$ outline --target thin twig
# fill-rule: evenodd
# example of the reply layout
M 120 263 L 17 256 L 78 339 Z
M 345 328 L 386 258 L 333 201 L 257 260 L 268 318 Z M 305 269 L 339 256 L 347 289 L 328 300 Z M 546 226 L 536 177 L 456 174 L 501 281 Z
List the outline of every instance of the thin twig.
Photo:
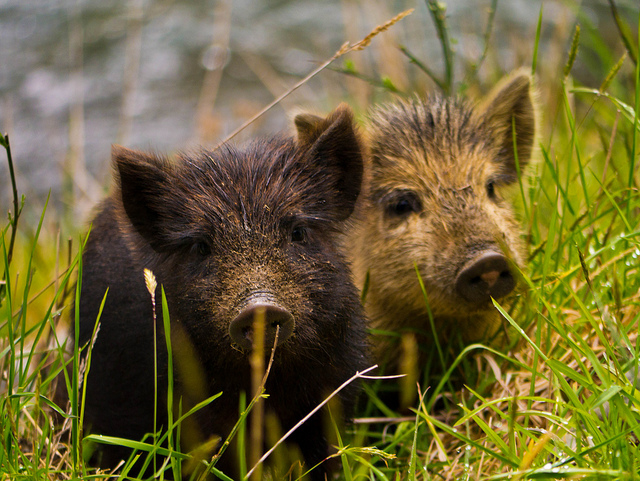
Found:
M 366 369 L 361 372 L 357 372 L 350 378 L 341 385 L 319 404 L 308 414 L 303 418 L 278 440 L 274 446 L 266 452 L 247 474 L 244 479 L 248 479 L 257 467 L 268 458 L 269 455 L 293 433 L 297 429 L 332 399 L 336 395 L 343 389 L 357 379 L 366 377 L 364 375 L 379 366 L 377 364 Z
M 239 429 L 241 422 L 245 417 L 245 414 L 250 411 L 257 402 L 262 397 L 265 390 L 265 386 L 274 360 L 276 347 L 278 342 L 279 334 L 279 326 L 277 326 L 273 345 L 269 361 L 260 386 L 251 401 L 234 426 L 217 453 L 212 458 L 209 465 L 211 468 L 222 455 Z M 210 469 L 206 469 L 197 480 L 200 481 L 205 480 Z
M 498 0 L 492 0 L 491 6 L 489 10 L 489 16 L 484 36 L 484 46 L 483 51 L 480 58 L 477 63 L 476 70 L 480 68 L 486 57 L 488 52 L 488 49 L 493 28 L 495 16 L 497 10 L 497 6 Z
M 497 9 L 498 0 L 492 0 L 491 6 L 489 8 L 489 16 L 487 24 L 483 38 L 484 45 L 483 50 L 480 57 L 474 66 L 473 65 L 469 73 L 465 76 L 465 81 L 469 79 L 476 72 L 480 69 L 487 55 L 489 50 L 490 40 L 492 34 L 495 17 Z
M 11 263 L 17 232 L 17 225 L 24 203 L 24 199 L 19 205 L 17 187 L 10 145 L 8 133 L 4 135 L 0 134 L 0 145 L 5 148 L 7 156 L 8 165 L 12 187 L 13 203 L 14 210 L 12 216 L 9 212 L 9 220 L 11 227 L 11 233 L 9 245 L 7 252 L 7 268 L 3 275 L 2 282 L 0 284 L 0 305 L 1 305 L 5 295 L 6 285 L 6 281 L 9 271 L 8 267 Z
M 288 96 L 317 75 L 339 58 L 350 52 L 362 50 L 368 46 L 374 37 L 387 30 L 393 25 L 405 17 L 413 13 L 414 9 L 409 9 L 397 15 L 383 24 L 376 27 L 366 36 L 361 40 L 352 45 L 348 42 L 344 43 L 338 51 L 334 55 L 289 89 L 270 103 L 259 112 L 236 129 L 213 149 L 216 150 L 226 143 Z
M 437 34 L 442 47 L 445 66 L 445 79 L 444 84 L 446 88 L 445 93 L 449 94 L 452 92 L 454 80 L 453 61 L 453 51 L 451 48 L 446 19 L 446 11 L 444 6 L 438 0 L 427 0 L 427 4 L 436 28 Z
M 410 52 L 406 46 L 401 45 L 399 48 L 402 53 L 409 58 L 409 61 L 415 65 L 421 70 L 444 92 L 446 92 L 446 87 L 442 80 L 440 80 L 437 76 L 426 64 L 421 61 L 414 55 Z
M 405 375 L 407 374 L 398 374 L 394 375 L 390 375 L 374 376 L 363 375 L 359 376 L 363 379 L 374 380 L 386 380 L 399 379 L 407 376 Z
M 264 306 L 257 309 L 254 316 L 253 329 L 253 349 L 250 357 L 251 375 L 251 386 L 255 396 L 259 399 L 263 392 L 264 388 L 264 364 L 266 309 Z M 251 412 L 251 428 L 249 456 L 251 463 L 259 459 L 263 448 L 263 436 L 264 402 L 257 402 Z M 254 478 L 259 481 L 262 475 L 261 470 L 258 470 Z M 271 351 L 273 353 L 277 344 L 277 338 Z M 280 326 L 278 324 L 276 334 L 278 334 Z
M 331 70 L 336 72 L 356 78 L 364 81 L 373 86 L 380 88 L 385 89 L 391 92 L 401 94 L 405 94 L 394 85 L 394 84 L 389 81 L 368 76 L 350 68 L 332 68 Z
M 156 445 L 158 438 L 157 422 L 158 410 L 158 397 L 159 397 L 157 380 L 158 378 L 158 362 L 157 339 L 157 324 L 156 301 L 157 280 L 153 272 L 145 267 L 143 273 L 146 287 L 150 295 L 152 307 L 153 344 L 154 386 L 154 401 L 153 424 L 153 444 Z M 157 472 L 156 459 L 156 451 L 153 454 L 153 466 L 154 472 Z M 168 410 L 170 413 L 170 405 Z

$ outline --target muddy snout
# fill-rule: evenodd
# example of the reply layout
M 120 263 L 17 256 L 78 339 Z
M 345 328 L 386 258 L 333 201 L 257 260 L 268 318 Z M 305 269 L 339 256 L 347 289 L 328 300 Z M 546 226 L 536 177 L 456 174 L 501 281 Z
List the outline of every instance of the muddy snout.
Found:
M 491 298 L 500 299 L 512 292 L 516 284 L 508 259 L 501 253 L 493 251 L 485 251 L 465 264 L 456 278 L 456 290 L 461 297 L 473 304 L 480 304 L 487 303 Z
M 295 323 L 294 317 L 288 310 L 278 303 L 276 297 L 268 292 L 254 292 L 249 295 L 242 304 L 238 315 L 230 322 L 229 333 L 232 341 L 243 349 L 248 350 L 252 349 L 254 338 L 254 321 L 258 313 L 263 309 L 265 318 L 265 331 L 264 346 L 267 351 L 273 346 L 277 330 L 279 326 L 278 339 L 279 346 L 293 334 Z

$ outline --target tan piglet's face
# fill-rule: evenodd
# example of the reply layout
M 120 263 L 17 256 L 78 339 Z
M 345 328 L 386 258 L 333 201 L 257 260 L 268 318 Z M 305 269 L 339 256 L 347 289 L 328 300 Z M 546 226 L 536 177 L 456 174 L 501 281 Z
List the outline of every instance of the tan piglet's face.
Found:
M 498 319 L 490 297 L 500 299 L 512 292 L 517 282 L 517 268 L 523 261 L 519 227 L 512 207 L 504 197 L 509 186 L 517 183 L 519 174 L 530 158 L 534 140 L 535 118 L 529 76 L 517 74 L 498 87 L 483 103 L 475 107 L 463 101 L 438 97 L 397 103 L 374 111 L 369 129 L 370 151 L 365 199 L 350 243 L 353 268 L 359 282 L 369 271 L 370 289 L 367 298 L 367 310 L 376 325 L 385 329 L 424 328 L 428 313 L 423 293 L 417 278 L 416 266 L 424 283 L 430 309 L 441 330 L 462 329 L 464 338 L 475 339 L 495 330 Z

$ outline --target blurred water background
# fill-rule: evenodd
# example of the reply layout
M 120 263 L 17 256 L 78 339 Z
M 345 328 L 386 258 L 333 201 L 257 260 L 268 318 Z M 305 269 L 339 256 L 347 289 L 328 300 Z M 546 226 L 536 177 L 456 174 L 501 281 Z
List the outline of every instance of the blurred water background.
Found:
M 436 88 L 426 75 L 408 62 L 397 46 L 403 45 L 435 71 L 443 71 L 441 47 L 425 1 L 345 0 L 178 0 L 131 0 L 125 1 L 83 0 L 0 0 L 0 128 L 10 136 L 20 191 L 34 209 L 26 211 L 25 222 L 35 222 L 49 191 L 51 195 L 49 210 L 69 225 L 81 226 L 95 202 L 103 195 L 110 181 L 110 144 L 161 151 L 183 150 L 199 144 L 212 146 L 335 53 L 345 41 L 356 42 L 376 26 L 409 7 L 416 12 L 374 40 L 370 48 L 339 60 L 333 67 L 344 67 L 344 61 L 375 83 L 390 85 L 406 94 L 428 92 Z M 573 71 L 576 82 L 597 88 L 601 79 L 591 78 L 579 63 L 589 63 L 589 72 L 607 71 L 611 65 L 597 66 L 601 49 L 612 49 L 617 59 L 624 52 L 606 0 L 566 1 L 499 0 L 489 40 L 492 48 L 479 69 L 492 1 L 481 0 L 447 0 L 448 25 L 457 57 L 455 75 L 459 87 L 482 90 L 496 81 L 483 72 L 507 72 L 519 66 L 531 66 L 539 13 L 543 9 L 538 72 L 560 76 L 576 23 L 582 27 L 581 55 Z M 325 112 L 346 100 L 362 115 L 370 104 L 390 97 L 389 89 L 327 69 L 245 130 L 237 140 L 290 128 L 292 115 L 303 109 Z M 11 210 L 11 192 L 4 151 L 0 155 L 0 212 Z M 629 13 L 637 0 L 620 0 L 617 5 L 623 15 Z M 589 29 L 604 33 L 605 42 L 590 41 Z M 637 19 L 627 18 L 630 25 L 637 25 Z

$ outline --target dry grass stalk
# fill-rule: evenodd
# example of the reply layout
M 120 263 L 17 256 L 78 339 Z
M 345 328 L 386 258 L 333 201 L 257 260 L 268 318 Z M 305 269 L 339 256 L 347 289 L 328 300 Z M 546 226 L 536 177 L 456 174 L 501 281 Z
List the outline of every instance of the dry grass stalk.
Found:
M 412 13 L 415 9 L 409 9 L 397 15 L 383 24 L 376 27 L 366 36 L 360 41 L 353 44 L 345 42 L 337 52 L 333 56 L 318 67 L 303 79 L 298 82 L 293 86 L 236 129 L 214 148 L 214 150 L 228 142 L 263 115 L 288 96 L 328 67 L 332 63 L 339 58 L 350 52 L 363 50 L 370 44 L 373 38 L 387 30 L 396 23 Z

